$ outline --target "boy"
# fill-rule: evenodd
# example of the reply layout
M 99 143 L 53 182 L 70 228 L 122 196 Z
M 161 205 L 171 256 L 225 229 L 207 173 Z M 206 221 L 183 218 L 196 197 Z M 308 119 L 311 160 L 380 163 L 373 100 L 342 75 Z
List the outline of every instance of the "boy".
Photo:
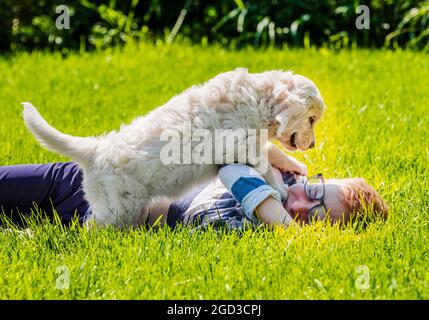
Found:
M 320 175 L 310 179 L 275 170 L 276 177 L 288 190 L 288 198 L 282 203 L 278 192 L 268 185 L 256 170 L 243 164 L 230 164 L 219 169 L 217 178 L 208 184 L 200 186 L 175 201 L 165 199 L 157 201 L 142 209 L 141 213 L 134 223 L 135 226 L 161 224 L 166 224 L 173 228 L 179 224 L 203 228 L 209 225 L 222 225 L 230 229 L 242 229 L 245 224 L 255 226 L 262 224 L 275 225 L 279 224 L 288 225 L 294 220 L 304 224 L 319 220 L 330 219 L 331 223 L 345 223 L 363 213 L 364 209 L 370 209 L 387 219 L 388 207 L 378 193 L 361 178 L 339 179 L 326 180 Z M 82 173 L 77 163 L 68 162 L 34 165 L 0 166 L 0 203 L 4 213 L 19 226 L 22 222 L 18 212 L 29 214 L 35 207 L 44 211 L 52 219 L 55 210 L 64 224 L 68 224 L 75 217 L 82 223 L 91 221 L 91 209 L 84 197 L 82 186 Z

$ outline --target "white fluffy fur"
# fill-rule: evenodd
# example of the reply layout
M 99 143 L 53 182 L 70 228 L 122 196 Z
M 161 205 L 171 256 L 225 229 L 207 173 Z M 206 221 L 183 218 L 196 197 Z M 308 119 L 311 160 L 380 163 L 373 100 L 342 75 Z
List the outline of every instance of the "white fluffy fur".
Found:
M 27 126 L 43 146 L 73 159 L 82 167 L 84 174 L 83 184 L 86 197 L 92 208 L 97 225 L 114 225 L 122 227 L 133 225 L 142 207 L 157 196 L 175 197 L 184 192 L 195 184 L 211 178 L 217 174 L 217 165 L 178 164 L 164 165 L 160 159 L 160 152 L 165 143 L 160 140 L 162 130 L 169 130 L 181 132 L 183 121 L 191 121 L 194 129 L 199 128 L 212 130 L 217 129 L 269 129 L 269 138 L 276 138 L 289 150 L 295 149 L 291 143 L 291 137 L 295 132 L 295 144 L 299 149 L 304 150 L 314 145 L 314 122 L 318 121 L 324 110 L 324 103 L 316 86 L 308 79 L 290 72 L 274 71 L 252 74 L 245 69 L 238 69 L 221 74 L 201 85 L 191 87 L 147 115 L 137 118 L 130 124 L 123 126 L 119 130 L 95 137 L 75 137 L 61 133 L 49 125 L 30 103 L 24 103 L 24 119 Z M 306 174 L 305 167 L 270 143 L 268 154 L 271 164 L 282 169 L 295 171 Z M 268 183 L 272 184 L 284 197 L 284 190 L 277 185 L 271 171 L 263 173 Z

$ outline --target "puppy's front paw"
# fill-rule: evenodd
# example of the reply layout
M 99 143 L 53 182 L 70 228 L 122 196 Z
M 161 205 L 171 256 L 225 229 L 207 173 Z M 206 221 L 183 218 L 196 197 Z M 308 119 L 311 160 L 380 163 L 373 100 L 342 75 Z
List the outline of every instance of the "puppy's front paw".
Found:
M 293 165 L 292 172 L 294 172 L 296 174 L 303 176 L 308 176 L 308 173 L 307 166 L 302 163 L 298 162 L 294 167 Z
M 282 171 L 286 171 L 294 173 L 298 175 L 304 176 L 308 176 L 308 173 L 307 166 L 295 159 L 292 160 L 294 161 L 290 161 L 287 165 L 288 166 L 283 166 Z

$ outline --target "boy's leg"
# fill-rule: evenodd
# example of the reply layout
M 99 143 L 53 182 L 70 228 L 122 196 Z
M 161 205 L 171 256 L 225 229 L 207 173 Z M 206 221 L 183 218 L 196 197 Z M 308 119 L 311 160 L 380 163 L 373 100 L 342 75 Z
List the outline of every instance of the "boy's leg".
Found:
M 49 216 L 53 217 L 53 206 L 58 213 L 62 221 L 67 222 L 71 220 L 76 211 L 82 218 L 89 206 L 84 199 L 81 183 L 82 183 L 82 174 L 77 164 L 69 162 L 67 163 L 58 163 L 38 164 L 7 166 L 0 167 L 0 205 L 5 213 L 16 223 L 20 223 L 18 212 L 30 214 L 32 209 L 36 207 L 46 212 Z

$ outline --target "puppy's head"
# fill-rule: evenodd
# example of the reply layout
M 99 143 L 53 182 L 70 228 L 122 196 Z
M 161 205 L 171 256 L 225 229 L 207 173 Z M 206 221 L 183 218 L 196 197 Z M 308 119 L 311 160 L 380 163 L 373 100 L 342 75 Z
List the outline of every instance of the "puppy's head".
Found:
M 285 148 L 292 151 L 298 149 L 303 151 L 315 146 L 315 134 L 314 132 L 315 126 L 322 116 L 325 109 L 325 105 L 318 89 L 312 81 L 302 76 L 284 72 L 280 74 L 274 86 L 273 94 L 274 100 L 273 112 L 275 133 L 275 137 Z

